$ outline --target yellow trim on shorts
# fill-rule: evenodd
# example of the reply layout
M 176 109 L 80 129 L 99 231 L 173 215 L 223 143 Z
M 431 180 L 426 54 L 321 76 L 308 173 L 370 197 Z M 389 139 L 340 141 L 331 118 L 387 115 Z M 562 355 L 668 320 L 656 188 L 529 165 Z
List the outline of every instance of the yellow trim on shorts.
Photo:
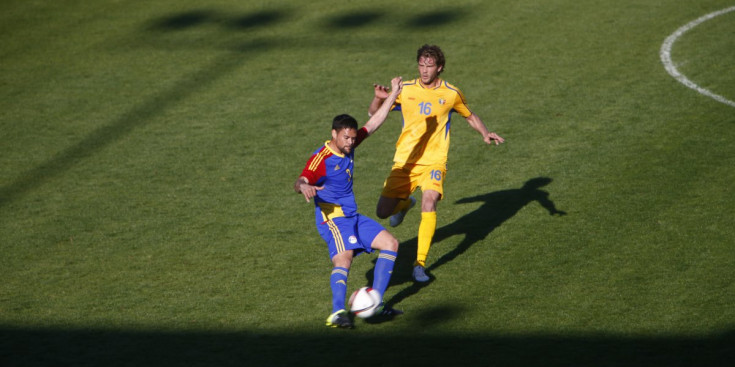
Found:
M 339 229 L 335 223 L 331 221 L 327 221 L 327 224 L 334 239 L 337 252 L 337 253 L 341 253 L 345 251 L 345 246 L 340 232 Z

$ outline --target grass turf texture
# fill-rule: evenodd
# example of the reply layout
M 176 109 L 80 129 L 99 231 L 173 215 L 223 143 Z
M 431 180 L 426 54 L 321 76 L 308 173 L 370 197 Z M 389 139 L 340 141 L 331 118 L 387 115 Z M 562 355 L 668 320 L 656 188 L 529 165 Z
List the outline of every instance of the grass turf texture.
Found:
M 435 2 L 410 5 L 379 1 L 368 4 L 319 1 L 299 4 L 281 1 L 252 3 L 173 1 L 142 2 L 111 1 L 6 1 L 0 19 L 0 252 L 0 365 L 287 365 L 322 365 L 353 358 L 352 364 L 367 364 L 379 357 L 402 366 L 426 363 L 524 365 L 714 365 L 733 358 L 735 310 L 733 231 L 735 162 L 735 110 L 684 87 L 666 73 L 657 55 L 664 39 L 681 26 L 701 16 L 733 5 L 725 1 L 599 1 Z M 290 189 L 310 152 L 329 137 L 329 122 L 334 115 L 347 112 L 364 121 L 374 82 L 387 83 L 392 76 L 415 77 L 415 48 L 426 42 L 442 45 L 448 59 L 444 77 L 464 90 L 474 111 L 508 142 L 489 149 L 461 119 L 454 122 L 445 200 L 440 204 L 437 237 L 428 260 L 435 280 L 421 287 L 409 280 L 419 217 L 415 211 L 393 232 L 403 243 L 388 298 L 407 314 L 385 322 L 362 322 L 351 332 L 324 328 L 323 321 L 330 312 L 327 253 L 313 227 L 312 207 Z M 735 95 L 732 67 L 735 12 L 699 25 L 675 43 L 672 55 L 680 70 L 702 86 L 733 101 Z M 371 215 L 389 166 L 401 118 L 395 115 L 357 153 L 355 187 L 362 213 Z M 351 270 L 350 291 L 368 282 L 373 257 L 360 256 Z M 525 182 L 542 176 L 552 181 L 536 190 L 520 190 Z M 546 198 L 567 215 L 553 217 L 541 204 Z

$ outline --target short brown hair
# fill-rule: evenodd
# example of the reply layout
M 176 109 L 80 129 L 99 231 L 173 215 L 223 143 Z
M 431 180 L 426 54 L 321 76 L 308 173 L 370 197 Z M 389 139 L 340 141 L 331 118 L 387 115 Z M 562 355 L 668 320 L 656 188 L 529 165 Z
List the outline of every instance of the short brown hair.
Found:
M 418 62 L 421 57 L 428 57 L 434 59 L 436 65 L 441 67 L 440 73 L 445 70 L 445 58 L 443 53 L 439 46 L 425 44 L 418 49 L 417 54 L 416 61 Z

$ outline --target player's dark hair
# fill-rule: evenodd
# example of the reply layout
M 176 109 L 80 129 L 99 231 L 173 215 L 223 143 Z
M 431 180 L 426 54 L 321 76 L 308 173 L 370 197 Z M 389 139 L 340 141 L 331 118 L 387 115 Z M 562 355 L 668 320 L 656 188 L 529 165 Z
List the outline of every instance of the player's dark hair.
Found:
M 346 128 L 351 129 L 357 130 L 358 125 L 356 120 L 351 116 L 347 114 L 337 115 L 333 120 L 332 127 L 333 130 L 339 131 Z
M 441 49 L 435 45 L 431 45 L 425 44 L 418 49 L 417 54 L 416 61 L 418 62 L 421 57 L 428 57 L 433 58 L 437 66 L 441 66 L 441 70 L 439 70 L 438 75 L 445 70 L 445 58 L 443 53 Z

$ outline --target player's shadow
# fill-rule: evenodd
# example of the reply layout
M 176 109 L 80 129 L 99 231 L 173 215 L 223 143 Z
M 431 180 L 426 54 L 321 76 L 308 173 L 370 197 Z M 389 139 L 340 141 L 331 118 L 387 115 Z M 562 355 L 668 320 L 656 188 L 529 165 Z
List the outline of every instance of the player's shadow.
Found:
M 450 224 L 438 228 L 433 239 L 432 250 L 435 254 L 441 247 L 440 242 L 456 235 L 464 235 L 462 241 L 453 249 L 445 253 L 426 268 L 430 272 L 454 260 L 475 244 L 485 239 L 493 230 L 518 213 L 522 208 L 531 203 L 537 202 L 548 211 L 549 215 L 566 215 L 566 212 L 557 209 L 553 201 L 549 200 L 549 193 L 540 189 L 553 181 L 549 177 L 538 177 L 526 181 L 522 187 L 514 189 L 503 190 L 458 200 L 455 204 L 482 202 L 481 206 Z M 412 282 L 411 286 L 403 289 L 385 303 L 389 305 L 394 305 L 416 293 L 433 282 L 434 278 L 425 283 L 413 282 L 411 277 L 413 264 L 416 256 L 417 237 L 400 244 L 399 253 L 391 281 L 391 285 L 401 284 L 407 282 Z

